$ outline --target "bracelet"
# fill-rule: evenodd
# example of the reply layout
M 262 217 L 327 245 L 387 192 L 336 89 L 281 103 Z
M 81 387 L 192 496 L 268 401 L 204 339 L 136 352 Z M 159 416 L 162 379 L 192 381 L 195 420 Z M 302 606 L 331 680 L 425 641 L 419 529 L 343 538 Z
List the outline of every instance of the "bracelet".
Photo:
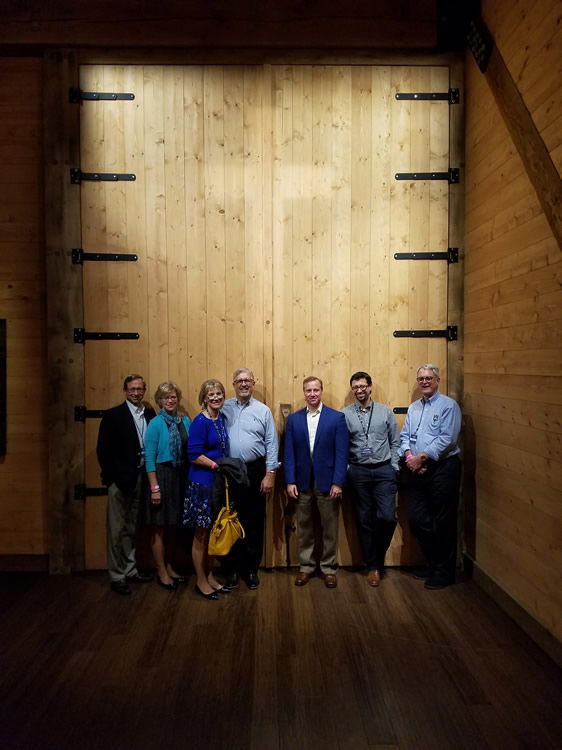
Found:
M 160 491 L 160 487 L 157 485 L 150 487 L 151 492 L 158 492 Z
M 211 470 L 214 470 L 218 468 L 218 464 L 217 463 L 213 461 L 211 464 Z

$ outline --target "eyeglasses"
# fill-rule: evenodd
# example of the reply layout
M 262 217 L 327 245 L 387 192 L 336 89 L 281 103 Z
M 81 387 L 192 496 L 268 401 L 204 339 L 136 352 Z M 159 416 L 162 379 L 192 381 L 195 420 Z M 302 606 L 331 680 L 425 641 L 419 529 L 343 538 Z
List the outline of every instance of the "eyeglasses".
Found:
M 436 378 L 433 376 L 429 376 L 431 377 L 418 377 L 417 380 L 418 383 L 429 382 L 433 381 Z
M 366 390 L 372 386 L 366 385 L 354 385 L 356 386 L 352 386 L 351 390 L 355 392 L 360 391 Z
M 256 381 L 249 379 L 241 379 L 234 381 L 234 385 L 252 384 Z
M 167 395 L 169 396 L 165 396 L 160 400 L 165 401 L 174 401 L 178 399 L 177 395 Z
M 126 389 L 128 393 L 144 393 L 146 389 L 143 387 L 131 387 L 133 388 L 128 388 Z

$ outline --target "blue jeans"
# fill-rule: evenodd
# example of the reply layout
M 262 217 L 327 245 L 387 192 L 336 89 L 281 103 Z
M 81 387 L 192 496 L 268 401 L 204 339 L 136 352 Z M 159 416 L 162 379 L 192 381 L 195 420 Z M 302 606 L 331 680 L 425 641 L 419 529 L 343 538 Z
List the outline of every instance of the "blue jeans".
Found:
M 380 465 L 350 464 L 348 471 L 348 481 L 351 487 L 358 523 L 358 528 L 364 561 L 368 570 L 383 570 L 386 553 L 390 545 L 396 525 L 396 507 L 397 473 L 390 463 Z

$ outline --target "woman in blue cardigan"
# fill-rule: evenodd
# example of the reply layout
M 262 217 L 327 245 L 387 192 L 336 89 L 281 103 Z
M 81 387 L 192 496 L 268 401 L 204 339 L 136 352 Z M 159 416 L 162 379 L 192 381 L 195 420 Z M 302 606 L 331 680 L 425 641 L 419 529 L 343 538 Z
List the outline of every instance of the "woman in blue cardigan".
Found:
M 169 591 L 173 591 L 184 578 L 176 573 L 173 566 L 176 530 L 180 520 L 188 472 L 187 451 L 188 434 L 190 425 L 189 417 L 178 414 L 178 409 L 182 395 L 181 391 L 174 382 L 164 382 L 159 385 L 155 394 L 155 401 L 161 407 L 158 415 L 148 424 L 145 440 L 145 462 L 150 488 L 150 499 L 148 503 L 147 522 L 152 527 L 151 540 L 152 551 L 157 570 L 156 582 Z

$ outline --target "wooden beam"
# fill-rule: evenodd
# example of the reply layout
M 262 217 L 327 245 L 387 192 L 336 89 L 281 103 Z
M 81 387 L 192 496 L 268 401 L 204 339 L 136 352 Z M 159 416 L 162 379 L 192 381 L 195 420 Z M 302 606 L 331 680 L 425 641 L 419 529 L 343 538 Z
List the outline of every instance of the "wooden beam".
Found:
M 65 46 L 105 45 L 116 48 L 147 46 L 185 47 L 246 46 L 266 47 L 293 46 L 299 47 L 345 45 L 352 47 L 364 47 L 433 49 L 437 43 L 437 0 L 403 0 L 399 3 L 390 3 L 386 0 L 349 0 L 346 4 L 336 0 L 285 0 L 281 3 L 265 3 L 260 0 L 240 0 L 236 3 L 225 3 L 221 0 L 171 0 L 157 5 L 130 0 L 123 0 L 119 3 L 103 0 L 88 4 L 73 2 L 69 0 L 30 0 L 24 4 L 15 0 L 4 0 L 1 13 L 0 44 L 39 44 Z
M 546 218 L 558 243 L 562 245 L 562 183 L 557 170 L 531 116 L 498 48 L 494 45 L 485 75 L 506 125 L 524 165 L 527 174 L 534 188 Z
M 47 346 L 49 393 L 48 424 L 49 448 L 49 541 L 50 569 L 53 574 L 83 569 L 84 552 L 83 531 L 83 503 L 74 499 L 73 486 L 83 481 L 84 445 L 84 426 L 74 420 L 74 406 L 84 404 L 84 347 L 73 342 L 73 329 L 82 325 L 83 318 L 82 295 L 82 266 L 71 263 L 71 248 L 80 246 L 80 187 L 70 184 L 69 169 L 79 165 L 79 105 L 69 103 L 69 88 L 78 86 L 78 69 L 74 52 L 54 51 L 47 54 L 45 60 L 44 131 L 45 153 L 45 217 L 48 339 Z

